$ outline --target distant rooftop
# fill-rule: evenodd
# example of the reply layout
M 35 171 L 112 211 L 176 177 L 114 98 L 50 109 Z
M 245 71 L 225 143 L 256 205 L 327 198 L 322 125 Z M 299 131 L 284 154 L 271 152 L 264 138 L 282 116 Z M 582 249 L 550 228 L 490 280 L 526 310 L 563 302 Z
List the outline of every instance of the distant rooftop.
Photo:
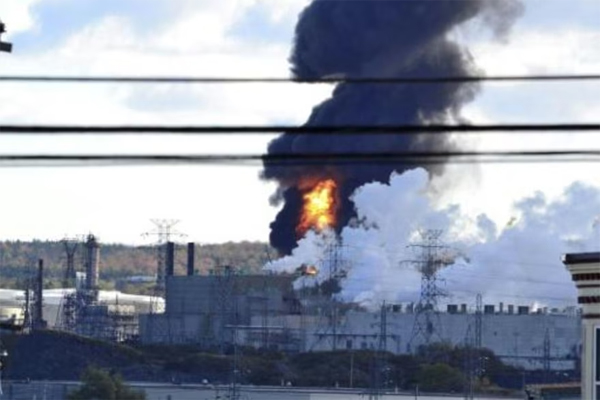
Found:
M 564 264 L 572 265 L 573 264 L 582 264 L 598 262 L 600 263 L 600 252 L 589 252 L 587 253 L 575 253 L 567 254 L 563 255 L 563 259 L 562 260 Z

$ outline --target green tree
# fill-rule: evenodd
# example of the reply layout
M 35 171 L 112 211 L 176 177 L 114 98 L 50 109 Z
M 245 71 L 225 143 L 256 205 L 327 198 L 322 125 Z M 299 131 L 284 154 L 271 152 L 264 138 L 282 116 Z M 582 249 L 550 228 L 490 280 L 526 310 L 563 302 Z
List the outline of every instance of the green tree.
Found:
M 82 374 L 82 383 L 81 387 L 73 391 L 67 396 L 68 400 L 145 400 L 146 396 L 144 392 L 132 389 L 124 383 L 121 377 L 100 369 L 90 367 Z
M 423 391 L 436 392 L 456 392 L 463 389 L 465 379 L 462 373 L 458 370 L 446 364 L 436 363 L 438 364 L 427 365 L 422 368 L 418 375 L 419 388 Z

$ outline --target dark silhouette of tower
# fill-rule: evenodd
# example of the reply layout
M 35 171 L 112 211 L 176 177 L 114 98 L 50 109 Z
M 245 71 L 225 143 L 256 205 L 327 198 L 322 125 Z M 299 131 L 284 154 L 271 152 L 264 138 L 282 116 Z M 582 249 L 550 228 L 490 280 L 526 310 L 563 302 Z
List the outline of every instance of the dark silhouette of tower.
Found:
M 79 244 L 79 240 L 70 238 L 64 238 L 61 242 L 64 248 L 66 257 L 66 264 L 65 275 L 63 283 L 63 287 L 68 287 L 74 284 L 76 278 L 75 259 L 75 255 Z
M 409 351 L 412 351 L 415 343 L 419 343 L 423 345 L 428 345 L 435 339 L 441 340 L 441 333 L 442 329 L 441 322 L 437 308 L 439 298 L 446 295 L 439 287 L 437 273 L 444 263 L 440 250 L 447 249 L 447 247 L 440 243 L 439 239 L 442 233 L 442 230 L 427 230 L 420 233 L 423 242 L 413 244 L 410 246 L 419 250 L 419 255 L 417 259 L 408 261 L 411 264 L 421 273 L 421 285 L 420 298 L 415 310 L 415 317 L 412 335 L 408 343 Z

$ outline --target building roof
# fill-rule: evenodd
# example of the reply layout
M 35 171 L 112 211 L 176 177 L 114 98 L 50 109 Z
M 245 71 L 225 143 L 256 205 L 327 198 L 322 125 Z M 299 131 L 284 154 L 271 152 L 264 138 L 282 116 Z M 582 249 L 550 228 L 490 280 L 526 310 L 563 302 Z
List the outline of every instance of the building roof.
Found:
M 589 252 L 587 253 L 572 253 L 563 255 L 562 260 L 564 264 L 572 265 L 573 264 L 583 264 L 596 263 L 600 263 L 600 252 Z

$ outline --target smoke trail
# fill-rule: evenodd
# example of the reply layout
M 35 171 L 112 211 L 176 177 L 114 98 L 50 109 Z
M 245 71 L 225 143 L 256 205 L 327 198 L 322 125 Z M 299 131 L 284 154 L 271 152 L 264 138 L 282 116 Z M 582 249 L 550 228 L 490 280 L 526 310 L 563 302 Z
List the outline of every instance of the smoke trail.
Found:
M 448 33 L 465 22 L 481 17 L 498 34 L 505 32 L 513 18 L 519 14 L 520 4 L 515 0 L 463 0 L 443 1 L 423 0 L 401 1 L 353 0 L 314 0 L 301 14 L 296 30 L 295 46 L 291 58 L 293 73 L 300 78 L 317 78 L 335 74 L 353 77 L 470 76 L 477 71 L 468 51 L 448 38 Z M 341 84 L 335 89 L 331 98 L 314 108 L 305 126 L 348 124 L 356 125 L 421 124 L 460 119 L 459 113 L 462 106 L 473 99 L 479 88 L 474 83 L 451 83 L 431 85 L 363 85 Z M 340 198 L 336 228 L 339 232 L 355 215 L 349 197 L 355 189 L 369 182 L 387 180 L 392 171 L 402 172 L 408 168 L 400 163 L 381 165 L 358 163 L 338 165 L 279 166 L 266 163 L 262 175 L 264 179 L 278 181 L 279 187 L 271 202 L 285 204 L 271 226 L 270 243 L 286 255 L 297 245 L 296 226 L 302 206 L 300 185 L 303 180 L 333 178 L 338 182 Z M 387 135 L 383 136 L 364 134 L 347 137 L 286 133 L 269 144 L 268 154 L 362 152 L 451 149 L 452 145 L 446 135 L 427 136 Z M 440 171 L 430 168 L 431 173 Z
M 440 284 L 451 296 L 444 301 L 472 303 L 477 293 L 482 293 L 486 302 L 495 303 L 526 304 L 535 302 L 555 306 L 576 304 L 576 293 L 569 274 L 561 262 L 562 253 L 577 251 L 597 251 L 600 246 L 600 189 L 576 183 L 568 187 L 560 198 L 549 200 L 539 193 L 521 200 L 514 205 L 515 221 L 506 227 L 498 226 L 485 215 L 474 218 L 465 215 L 457 205 L 437 209 L 427 193 L 429 176 L 422 168 L 391 175 L 389 183 L 369 183 L 358 189 L 352 197 L 360 223 L 343 228 L 341 235 L 340 259 L 347 261 L 346 277 L 341 280 L 341 299 L 369 306 L 386 302 L 414 302 L 419 300 L 420 275 L 414 265 L 403 261 L 415 259 L 416 255 L 409 246 L 419 240 L 419 229 L 439 229 L 445 231 L 441 241 L 456 253 L 464 256 L 439 272 Z M 328 280 L 330 265 L 327 249 L 334 239 L 330 233 L 318 234 L 310 233 L 298 243 L 292 254 L 265 266 L 271 270 L 293 272 L 300 264 L 317 265 L 321 270 L 317 277 L 305 279 L 304 286 Z

